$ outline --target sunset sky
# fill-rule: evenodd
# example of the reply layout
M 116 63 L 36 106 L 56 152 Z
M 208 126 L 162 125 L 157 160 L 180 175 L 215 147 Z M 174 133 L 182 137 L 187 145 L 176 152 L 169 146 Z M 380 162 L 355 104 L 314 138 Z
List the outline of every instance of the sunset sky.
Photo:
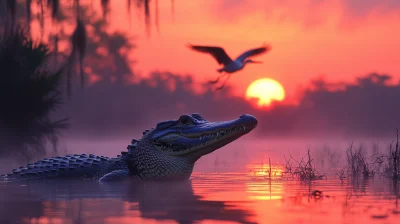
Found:
M 147 76 L 149 72 L 154 70 L 169 71 L 182 74 L 193 74 L 197 82 L 205 82 L 217 76 L 216 69 L 220 67 L 212 57 L 192 51 L 185 47 L 186 43 L 221 46 L 225 48 L 228 54 L 234 57 L 251 48 L 260 46 L 265 42 L 272 46 L 272 51 L 257 58 L 265 62 L 261 64 L 250 64 L 243 70 L 233 75 L 229 82 L 234 88 L 234 93 L 241 96 L 245 95 L 246 88 L 255 80 L 261 78 L 273 78 L 283 85 L 288 100 L 292 98 L 314 78 L 324 77 L 329 81 L 353 81 L 356 76 L 365 75 L 370 72 L 387 73 L 398 79 L 400 75 L 400 67 L 396 64 L 397 54 L 400 50 L 400 19 L 400 0 L 299 0 L 295 1 L 279 0 L 260 1 L 262 0 L 193 0 L 189 1 L 175 0 L 158 0 L 159 10 L 159 33 L 155 24 L 156 8 L 156 0 L 150 1 L 151 30 L 148 36 L 146 32 L 143 8 L 138 11 L 133 10 L 129 21 L 126 1 L 111 1 L 110 14 L 111 30 L 123 30 L 133 37 L 137 47 L 132 53 L 132 57 L 138 61 L 134 68 L 142 76 Z M 92 1 L 101 16 L 100 1 Z

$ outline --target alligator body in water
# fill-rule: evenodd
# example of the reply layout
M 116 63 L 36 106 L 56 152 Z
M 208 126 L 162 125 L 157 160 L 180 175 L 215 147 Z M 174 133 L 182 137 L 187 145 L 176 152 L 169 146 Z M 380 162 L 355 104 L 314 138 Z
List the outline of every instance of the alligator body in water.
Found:
M 205 119 L 199 114 L 193 114 L 189 115 L 182 115 L 176 120 L 165 121 L 158 123 L 156 127 L 150 130 L 146 130 L 140 140 L 133 139 L 127 150 L 122 152 L 117 157 L 113 158 L 101 156 L 81 154 L 54 157 L 41 160 L 23 167 L 18 168 L 7 174 L 1 175 L 0 179 L 7 181 L 26 180 L 59 179 L 91 179 L 103 181 L 119 180 L 127 178 L 133 178 L 146 180 L 185 179 L 190 178 L 195 163 L 199 158 L 216 150 L 226 145 L 253 130 L 257 125 L 257 119 L 250 115 L 242 115 L 236 119 L 228 121 L 210 122 Z

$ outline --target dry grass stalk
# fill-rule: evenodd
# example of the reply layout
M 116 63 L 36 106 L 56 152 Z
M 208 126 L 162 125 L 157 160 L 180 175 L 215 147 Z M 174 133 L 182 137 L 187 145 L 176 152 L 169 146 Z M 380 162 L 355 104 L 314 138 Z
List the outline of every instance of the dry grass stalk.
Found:
M 289 174 L 291 180 L 292 179 L 297 178 L 302 181 L 306 181 L 319 180 L 326 179 L 326 175 L 321 175 L 315 168 L 314 161 L 312 157 L 311 158 L 310 150 L 308 150 L 307 154 L 299 161 L 298 161 L 292 157 L 289 152 L 290 158 L 288 159 L 285 158 L 286 162 L 286 171 L 285 173 Z M 293 162 L 296 162 L 295 166 L 293 166 Z

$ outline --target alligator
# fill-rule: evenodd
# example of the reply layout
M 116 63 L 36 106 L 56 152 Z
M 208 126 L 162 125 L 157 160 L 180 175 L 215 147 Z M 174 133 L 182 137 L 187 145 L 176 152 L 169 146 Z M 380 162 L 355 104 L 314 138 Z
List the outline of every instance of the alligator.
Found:
M 258 121 L 254 116 L 245 114 L 236 119 L 227 121 L 210 122 L 205 119 L 198 113 L 181 115 L 177 120 L 169 120 L 158 123 L 155 128 L 143 131 L 143 135 L 139 140 L 133 139 L 125 151 L 121 152 L 121 154 L 114 158 L 109 157 L 83 154 L 77 154 L 47 158 L 25 166 L 12 170 L 10 173 L 1 175 L 0 180 L 7 181 L 30 180 L 63 179 L 77 180 L 82 179 L 97 180 L 101 182 L 106 181 L 112 181 L 129 179 L 150 180 L 170 180 L 189 179 L 192 173 L 195 162 L 203 156 L 208 154 L 230 143 L 253 130 L 257 125 Z

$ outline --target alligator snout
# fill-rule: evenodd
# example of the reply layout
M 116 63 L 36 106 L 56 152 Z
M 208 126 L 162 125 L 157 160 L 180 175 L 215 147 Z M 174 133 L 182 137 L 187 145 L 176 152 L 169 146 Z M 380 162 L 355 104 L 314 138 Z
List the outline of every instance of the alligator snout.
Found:
M 256 125 L 258 124 L 258 120 L 253 116 L 249 114 L 242 114 L 239 119 L 242 120 L 243 120 L 247 123 L 249 124 Z

